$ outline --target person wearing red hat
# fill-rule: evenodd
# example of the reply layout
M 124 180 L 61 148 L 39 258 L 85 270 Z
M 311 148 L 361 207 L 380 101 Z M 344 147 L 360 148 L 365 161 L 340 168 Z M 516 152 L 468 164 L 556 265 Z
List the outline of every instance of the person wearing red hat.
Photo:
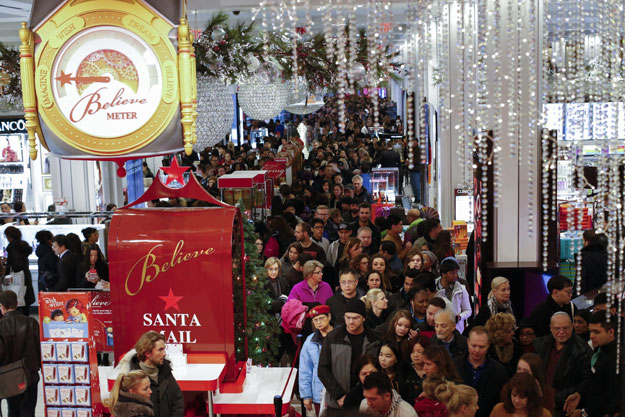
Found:
M 302 347 L 300 358 L 299 377 L 299 384 L 300 396 L 306 409 L 311 412 L 314 407 L 317 416 L 319 415 L 322 391 L 324 387 L 318 376 L 318 366 L 320 354 L 323 342 L 327 334 L 332 331 L 330 307 L 327 305 L 317 305 L 309 310 L 308 315 L 316 329 L 314 333 L 310 334 L 306 339 Z

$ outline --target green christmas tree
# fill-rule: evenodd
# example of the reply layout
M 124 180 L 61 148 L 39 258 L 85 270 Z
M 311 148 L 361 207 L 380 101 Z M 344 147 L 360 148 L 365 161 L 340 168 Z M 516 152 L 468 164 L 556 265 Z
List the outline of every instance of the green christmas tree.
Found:
M 248 221 L 243 204 L 238 203 L 243 215 L 244 242 L 245 254 L 245 276 L 246 294 L 247 326 L 244 326 L 243 317 L 242 282 L 240 277 L 235 274 L 234 282 L 235 324 L 236 356 L 239 361 L 245 360 L 245 338 L 247 334 L 248 346 L 248 357 L 252 359 L 254 364 L 267 365 L 275 365 L 279 349 L 278 337 L 280 330 L 276 317 L 270 313 L 268 309 L 271 304 L 271 299 L 266 284 L 268 279 L 266 275 L 262 259 L 255 244 L 256 237 L 253 224 Z

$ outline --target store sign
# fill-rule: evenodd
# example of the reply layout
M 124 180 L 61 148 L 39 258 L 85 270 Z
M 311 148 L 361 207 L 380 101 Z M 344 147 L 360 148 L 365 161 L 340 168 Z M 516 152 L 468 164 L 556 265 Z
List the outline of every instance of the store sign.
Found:
M 103 138 L 113 138 L 126 135 L 136 131 L 147 123 L 154 114 L 160 103 L 163 84 L 163 73 L 157 57 L 154 52 L 143 39 L 124 28 L 108 27 L 100 27 L 80 32 L 69 40 L 57 56 L 53 68 L 52 95 L 65 119 L 87 135 Z M 172 99 L 174 78 L 168 79 L 169 87 L 164 96 Z
M 278 185 L 286 180 L 286 162 L 285 158 L 280 160 L 276 160 L 268 161 L 263 165 L 263 170 L 267 171 L 267 177 L 274 179 L 274 184 Z
M 63 2 L 52 16 L 41 22 L 29 22 L 33 30 L 30 37 L 23 32 L 20 39 L 34 39 L 22 44 L 22 50 L 33 48 L 33 54 L 21 54 L 22 68 L 32 68 L 32 72 L 23 69 L 22 80 L 25 109 L 25 119 L 29 121 L 29 139 L 33 139 L 36 131 L 50 151 L 62 157 L 125 160 L 151 155 L 178 152 L 185 146 L 187 152 L 191 152 L 194 135 L 193 123 L 196 117 L 196 81 L 190 68 L 195 68 L 193 48 L 185 15 L 170 21 L 146 2 L 117 0 L 103 2 Z M 34 54 L 34 40 L 39 46 Z M 175 32 L 178 38 L 169 38 Z
M 109 263 L 111 282 L 111 296 L 115 334 L 114 352 L 116 357 L 131 349 L 138 338 L 147 331 L 157 331 L 164 335 L 167 343 L 182 344 L 184 353 L 224 352 L 234 362 L 233 250 L 232 249 L 235 208 L 193 209 L 133 209 L 118 209 L 111 221 L 109 238 Z
M 0 134 L 7 134 L 26 133 L 26 128 L 25 123 L 26 123 L 24 119 L 10 119 L 8 120 L 0 120 Z

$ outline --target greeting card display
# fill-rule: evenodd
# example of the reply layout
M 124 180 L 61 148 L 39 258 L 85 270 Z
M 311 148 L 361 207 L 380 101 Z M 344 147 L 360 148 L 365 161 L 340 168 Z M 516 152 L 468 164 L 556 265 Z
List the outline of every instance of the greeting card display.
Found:
M 93 316 L 93 308 L 99 308 L 101 292 L 91 292 L 55 293 L 39 293 L 40 327 L 43 377 L 46 411 L 46 417 L 102 417 L 104 409 L 100 398 L 95 331 L 97 327 L 101 334 L 105 330 Z

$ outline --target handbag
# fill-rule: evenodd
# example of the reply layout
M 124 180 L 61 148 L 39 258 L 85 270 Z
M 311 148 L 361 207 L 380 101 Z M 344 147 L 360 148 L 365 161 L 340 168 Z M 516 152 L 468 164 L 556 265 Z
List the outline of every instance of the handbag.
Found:
M 22 271 L 12 271 L 10 274 L 5 276 L 3 280 L 2 287 L 4 291 L 10 290 L 16 293 L 18 302 L 18 307 L 22 307 L 25 306 L 25 296 L 27 289 L 25 281 L 24 272 Z
M 0 367 L 0 399 L 10 398 L 21 394 L 25 392 L 28 386 L 28 382 L 24 365 L 24 359 L 19 360 L 14 362 Z

